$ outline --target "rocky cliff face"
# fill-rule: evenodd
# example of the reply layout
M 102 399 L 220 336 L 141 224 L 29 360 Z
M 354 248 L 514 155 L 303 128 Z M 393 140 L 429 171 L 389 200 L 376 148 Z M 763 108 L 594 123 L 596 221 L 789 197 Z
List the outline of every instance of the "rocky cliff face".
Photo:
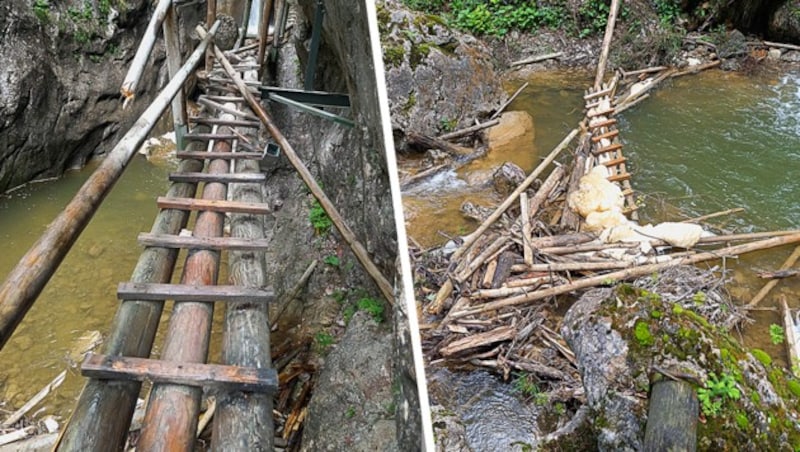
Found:
M 44 0 L 8 0 L 0 3 L 0 87 L 0 193 L 32 180 L 58 176 L 71 166 L 81 166 L 90 156 L 107 152 L 144 109 L 157 91 L 158 70 L 148 70 L 139 85 L 136 102 L 124 112 L 121 108 L 119 88 L 148 20 L 150 3 L 144 0 L 108 0 L 97 3 L 71 1 L 55 3 Z M 157 48 L 150 64 L 157 69 L 162 66 L 163 52 Z M 181 8 L 183 22 L 194 24 L 192 8 Z

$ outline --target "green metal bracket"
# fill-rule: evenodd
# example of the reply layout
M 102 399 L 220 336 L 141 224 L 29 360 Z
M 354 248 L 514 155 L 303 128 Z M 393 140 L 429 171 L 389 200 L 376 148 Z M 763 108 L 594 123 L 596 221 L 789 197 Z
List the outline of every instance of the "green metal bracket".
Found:
M 351 120 L 343 117 L 297 101 L 291 99 L 274 93 L 269 93 L 268 96 L 269 100 L 275 101 L 313 115 L 318 116 L 349 127 L 355 127 L 355 123 Z
M 348 94 L 335 93 L 331 93 L 320 91 L 307 91 L 303 90 L 268 86 L 262 86 L 258 88 L 261 92 L 261 99 L 269 99 L 271 94 L 275 94 L 301 103 L 318 107 L 350 107 L 350 100 Z

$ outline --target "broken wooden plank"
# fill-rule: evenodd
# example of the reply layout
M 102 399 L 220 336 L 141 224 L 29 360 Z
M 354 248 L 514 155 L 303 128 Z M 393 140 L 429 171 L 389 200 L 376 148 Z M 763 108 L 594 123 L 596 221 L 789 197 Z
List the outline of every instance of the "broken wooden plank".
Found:
M 765 284 L 747 305 L 749 307 L 758 305 L 779 282 L 777 279 L 773 279 Z M 780 270 L 787 270 L 794 266 L 798 259 L 800 259 L 800 246 L 797 246 L 791 255 L 787 259 L 781 267 Z
M 800 337 L 798 337 L 798 333 L 800 330 L 800 325 L 797 325 L 791 315 L 785 295 L 781 295 L 780 301 L 783 319 L 786 345 L 792 372 L 796 377 L 800 377 Z
M 113 380 L 130 380 L 143 381 L 148 380 L 152 382 L 227 390 L 237 390 L 249 392 L 274 393 L 277 389 L 278 383 L 276 369 L 266 368 L 254 368 L 226 365 L 168 361 L 132 357 L 112 356 L 88 353 L 80 369 L 83 376 L 91 378 Z
M 267 180 L 265 173 L 240 173 L 214 174 L 202 172 L 196 172 L 186 173 L 179 172 L 170 174 L 169 179 L 174 182 L 207 182 L 230 183 L 261 183 Z
M 198 124 L 219 125 L 236 126 L 257 128 L 260 127 L 260 122 L 256 121 L 244 120 L 212 118 L 200 117 L 191 117 L 189 121 Z
M 604 147 L 592 150 L 592 151 L 594 155 L 598 155 L 606 153 L 615 151 L 623 148 L 623 144 L 621 143 L 617 143 Z
M 157 202 L 158 207 L 163 209 L 168 208 L 187 210 L 195 210 L 210 211 L 228 213 L 243 213 L 266 214 L 271 212 L 270 205 L 262 204 L 209 199 L 180 198 L 158 197 Z
M 239 138 L 233 134 L 224 134 L 202 133 L 189 133 L 191 134 L 186 134 L 184 138 L 188 141 L 209 141 L 213 140 L 222 141 L 226 141 L 233 140 Z
M 269 288 L 255 288 L 227 285 L 206 285 L 172 284 L 142 283 L 123 282 L 118 285 L 117 295 L 120 300 L 150 300 L 154 301 L 163 300 L 208 302 L 219 301 L 227 302 L 234 301 L 272 302 L 275 297 L 273 290 Z
M 242 251 L 248 251 L 265 250 L 269 248 L 270 241 L 265 239 L 247 239 L 231 237 L 189 237 L 165 234 L 140 233 L 138 237 L 138 244 L 145 246 L 152 246 L 168 248 L 185 249 L 231 250 Z
M 502 326 L 493 330 L 486 332 L 472 335 L 455 341 L 442 348 L 439 352 L 444 356 L 450 356 L 463 351 L 504 341 L 513 339 L 516 334 L 516 328 L 509 326 Z

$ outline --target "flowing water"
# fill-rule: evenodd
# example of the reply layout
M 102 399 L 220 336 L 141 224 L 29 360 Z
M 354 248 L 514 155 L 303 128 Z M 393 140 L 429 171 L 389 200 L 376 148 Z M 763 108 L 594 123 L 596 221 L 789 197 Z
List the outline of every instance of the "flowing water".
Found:
M 709 71 L 696 75 L 679 78 L 655 90 L 647 100 L 621 115 L 619 127 L 634 187 L 646 202 L 641 211 L 644 222 L 674 221 L 737 207 L 745 208 L 746 212 L 709 221 L 717 227 L 732 232 L 750 232 L 800 228 L 800 121 L 800 72 L 745 75 Z M 507 87 L 509 94 L 526 81 L 531 84 L 508 109 L 528 111 L 533 117 L 537 135 L 532 146 L 521 142 L 519 154 L 510 157 L 528 173 L 583 117 L 583 91 L 592 83 L 593 73 L 536 73 L 527 80 L 510 80 Z M 461 217 L 457 207 L 464 201 L 499 200 L 489 187 L 482 189 L 477 200 L 467 182 L 474 171 L 489 171 L 498 166 L 496 159 L 481 159 L 448 176 L 428 183 L 423 191 L 404 192 L 404 205 L 413 214 L 409 222 L 409 235 L 425 246 L 443 243 L 445 239 L 437 230 L 443 230 L 449 235 L 468 232 L 477 226 Z M 782 247 L 727 260 L 726 265 L 731 271 L 730 293 L 741 303 L 747 303 L 766 281 L 754 276 L 757 271 L 777 269 L 792 251 L 792 247 Z M 775 309 L 750 312 L 755 322 L 743 328 L 742 337 L 747 346 L 765 349 L 779 364 L 786 364 L 785 346 L 772 344 L 768 330 L 771 323 L 782 325 L 781 317 Z M 779 294 L 786 294 L 791 308 L 800 308 L 800 277 L 782 280 L 760 306 L 774 309 Z M 485 406 L 473 406 L 480 411 L 507 395 L 487 392 Z M 433 386 L 433 400 L 447 398 Z

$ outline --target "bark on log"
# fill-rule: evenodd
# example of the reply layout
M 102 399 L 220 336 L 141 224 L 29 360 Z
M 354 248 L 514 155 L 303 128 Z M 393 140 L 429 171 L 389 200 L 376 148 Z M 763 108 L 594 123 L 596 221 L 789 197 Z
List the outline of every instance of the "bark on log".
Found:
M 563 56 L 563 52 L 554 52 L 556 53 L 551 53 L 532 57 L 516 61 L 511 63 L 509 67 L 514 67 L 524 65 L 531 64 Z
M 440 352 L 442 356 L 451 356 L 463 351 L 488 345 L 495 343 L 513 339 L 516 334 L 516 328 L 509 326 L 503 326 L 487 332 L 472 335 L 455 341 L 442 348 Z
M 283 151 L 286 156 L 302 178 L 304 182 L 328 215 L 367 272 L 372 278 L 388 302 L 394 305 L 394 295 L 392 286 L 372 261 L 366 250 L 346 223 L 333 204 L 318 184 L 305 165 L 299 158 L 291 145 L 249 90 L 242 79 L 238 75 L 222 52 L 214 45 L 214 51 L 218 61 L 223 65 L 227 74 L 233 81 L 251 108 Z M 204 36 L 206 32 L 199 30 L 200 36 Z
M 497 261 L 498 263 L 492 282 L 491 287 L 495 289 L 499 288 L 508 278 L 511 273 L 511 268 L 514 263 L 516 254 L 506 251 L 501 254 Z
M 125 100 L 125 106 L 129 102 L 135 99 L 136 89 L 147 62 L 148 61 L 158 35 L 158 31 L 172 5 L 172 0 L 164 0 L 158 2 L 144 34 L 121 87 L 120 91 Z M 214 21 L 209 21 L 206 27 L 210 29 Z
M 217 394 L 217 410 L 212 430 L 212 450 L 221 451 L 244 449 L 251 451 L 273 451 L 273 440 L 272 395 L 232 391 Z M 253 368 L 270 368 L 272 364 L 270 350 L 270 324 L 268 304 L 255 302 L 236 302 L 226 304 L 222 344 L 222 363 Z M 247 287 L 262 287 L 267 285 L 264 252 L 250 252 L 232 251 L 229 255 L 230 284 Z M 244 214 L 231 216 L 231 237 L 260 240 L 264 238 L 264 221 L 261 215 Z M 230 184 L 231 195 L 234 201 L 264 204 L 261 184 Z M 236 173 L 249 174 L 260 174 L 259 162 L 244 160 L 236 163 Z
M 46 284 L 112 187 L 165 110 L 192 70 L 200 61 L 210 38 L 203 40 L 181 69 L 178 77 L 173 78 L 120 141 L 116 145 L 65 208 L 51 224 L 10 273 L 0 289 L 0 350 L 4 345 Z M 214 26 L 212 35 L 217 31 Z
M 454 140 L 474 133 L 493 126 L 499 124 L 499 119 L 493 119 L 476 125 L 452 132 L 441 135 L 437 138 L 440 140 Z
M 690 384 L 683 381 L 664 380 L 655 383 L 652 388 L 649 401 L 649 407 L 644 442 L 644 451 L 687 451 L 692 452 L 696 450 L 696 434 L 699 405 L 694 387 Z
M 499 117 L 508 105 L 510 105 L 513 101 L 529 84 L 527 81 L 521 87 L 517 89 L 513 95 L 488 119 L 493 120 Z
M 154 383 L 150 393 L 147 410 L 137 447 L 149 451 L 192 451 L 194 446 L 202 392 L 202 388 L 160 383 Z M 162 360 L 203 364 L 207 360 L 214 306 L 211 302 L 187 302 L 175 302 L 171 315 L 161 356 Z M 203 286 L 216 284 L 219 271 L 220 252 L 211 250 L 194 250 L 188 254 L 180 284 Z M 220 212 L 202 211 L 198 213 L 193 235 L 201 237 L 219 237 L 223 235 L 225 214 Z M 202 198 L 209 200 L 225 200 L 227 196 L 227 184 L 213 183 L 204 184 Z M 208 173 L 229 173 L 229 160 L 214 159 L 208 165 Z M 215 142 L 214 152 L 231 152 L 231 145 L 227 142 Z

